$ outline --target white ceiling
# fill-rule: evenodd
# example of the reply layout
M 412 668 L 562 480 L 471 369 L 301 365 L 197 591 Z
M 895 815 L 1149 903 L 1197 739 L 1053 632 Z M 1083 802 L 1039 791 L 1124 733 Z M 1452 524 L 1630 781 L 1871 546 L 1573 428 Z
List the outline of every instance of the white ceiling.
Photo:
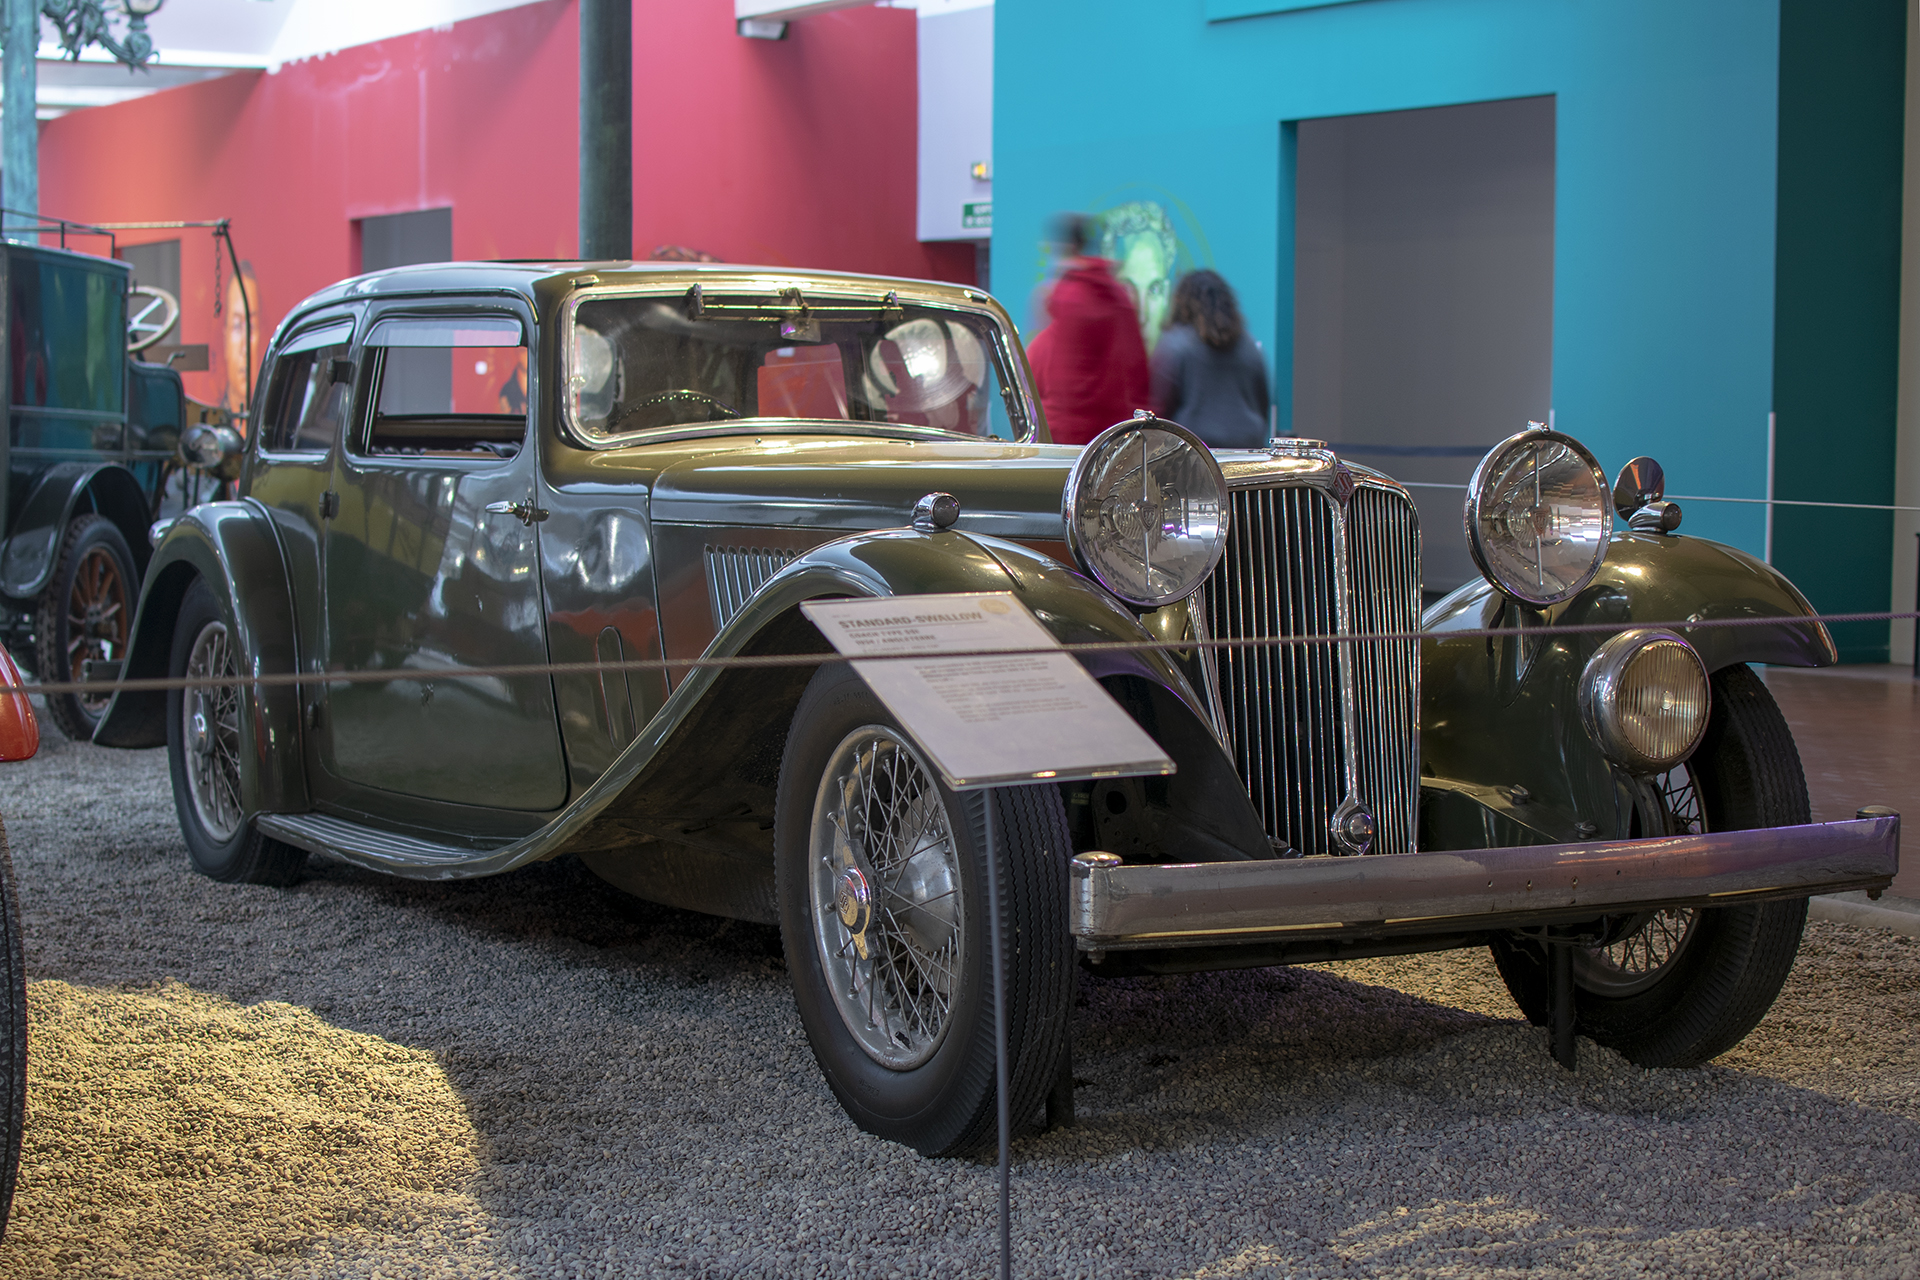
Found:
M 67 60 L 45 23 L 40 51 L 37 114 L 44 119 L 89 106 L 105 105 L 237 70 L 273 69 L 290 62 L 528 4 L 540 0 L 167 0 L 146 25 L 157 49 L 152 67 L 133 72 L 119 65 L 104 50 L 89 48 L 78 63 Z
M 68 61 L 44 23 L 39 65 L 37 113 L 42 120 L 92 106 L 107 105 L 237 70 L 276 70 L 283 64 L 529 4 L 543 0 L 167 0 L 146 25 L 158 51 L 150 67 L 130 72 L 97 47 L 87 50 L 78 62 Z M 871 4 L 876 0 L 735 0 L 737 15 L 799 16 L 804 12 Z M 900 8 L 919 8 L 922 17 L 993 3 L 989 0 L 877 0 Z M 649 0 L 679 4 L 685 0 Z

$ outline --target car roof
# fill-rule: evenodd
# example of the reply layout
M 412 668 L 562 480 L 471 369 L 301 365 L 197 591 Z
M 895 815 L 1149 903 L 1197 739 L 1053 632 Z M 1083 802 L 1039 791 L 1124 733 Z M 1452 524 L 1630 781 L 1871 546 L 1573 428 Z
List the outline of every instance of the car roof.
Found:
M 950 283 L 854 273 L 747 264 L 632 261 L 548 260 L 457 261 L 402 266 L 352 277 L 316 292 L 295 308 L 295 314 L 339 301 L 444 292 L 514 293 L 532 302 L 545 286 L 695 283 L 711 278 L 768 277 L 805 288 L 810 281 L 819 286 L 904 286 L 920 294 L 951 295 L 953 301 L 985 299 L 981 291 Z

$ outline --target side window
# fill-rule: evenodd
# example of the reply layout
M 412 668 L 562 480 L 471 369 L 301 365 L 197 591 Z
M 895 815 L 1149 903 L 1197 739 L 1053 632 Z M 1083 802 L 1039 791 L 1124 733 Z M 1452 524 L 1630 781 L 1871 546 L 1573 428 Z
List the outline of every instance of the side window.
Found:
M 342 323 L 297 335 L 281 352 L 272 370 L 261 445 L 270 450 L 288 452 L 325 452 L 331 448 L 341 423 L 345 419 L 351 394 L 350 366 L 347 362 L 351 323 Z
M 374 326 L 366 343 L 369 356 L 375 360 L 374 411 L 356 451 L 371 456 L 515 456 L 525 440 L 528 417 L 528 352 L 521 323 L 513 317 L 491 316 L 382 319 Z

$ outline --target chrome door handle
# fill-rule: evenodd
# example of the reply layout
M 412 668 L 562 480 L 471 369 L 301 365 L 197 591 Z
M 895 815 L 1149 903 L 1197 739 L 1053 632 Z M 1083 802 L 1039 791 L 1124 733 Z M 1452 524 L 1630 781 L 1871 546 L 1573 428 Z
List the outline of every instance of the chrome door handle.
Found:
M 535 506 L 530 502 L 517 503 L 504 500 L 488 503 L 484 509 L 486 513 L 493 515 L 511 515 L 521 520 L 523 524 L 530 526 L 534 523 L 545 521 L 549 516 L 549 511 Z

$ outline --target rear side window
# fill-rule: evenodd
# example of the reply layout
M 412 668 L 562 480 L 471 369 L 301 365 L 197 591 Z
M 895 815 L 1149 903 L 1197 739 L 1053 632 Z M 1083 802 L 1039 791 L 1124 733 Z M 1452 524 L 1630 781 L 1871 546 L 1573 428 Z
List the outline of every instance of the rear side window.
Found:
M 270 384 L 262 445 L 267 449 L 284 452 L 324 452 L 330 449 L 346 416 L 351 393 L 351 366 L 347 361 L 351 322 L 307 331 L 286 344 L 277 360 Z
M 13 405 L 117 414 L 122 409 L 126 277 L 121 268 L 42 259 L 30 253 L 15 253 L 7 276 L 8 347 Z
M 524 443 L 527 427 L 528 352 L 519 320 L 504 316 L 453 316 L 428 318 L 386 318 L 375 324 L 367 340 L 367 351 L 376 361 L 374 408 L 363 445 L 356 451 L 372 456 L 513 457 Z

